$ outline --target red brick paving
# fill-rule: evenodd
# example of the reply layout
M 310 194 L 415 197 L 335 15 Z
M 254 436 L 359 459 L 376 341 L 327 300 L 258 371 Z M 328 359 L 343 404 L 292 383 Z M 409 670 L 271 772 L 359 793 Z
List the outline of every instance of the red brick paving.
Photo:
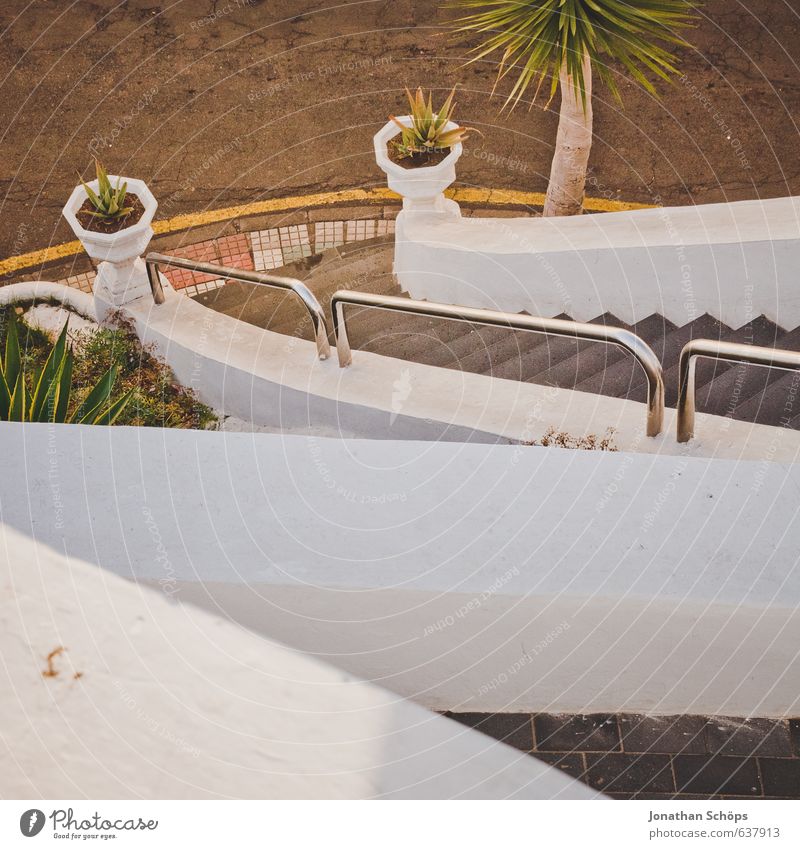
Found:
M 192 245 L 175 248 L 171 253 L 176 256 L 247 270 L 253 270 L 254 266 L 246 233 L 241 233 L 202 242 Z M 214 275 L 210 275 L 177 268 L 165 268 L 164 272 L 174 289 L 182 289 L 188 286 L 217 279 Z

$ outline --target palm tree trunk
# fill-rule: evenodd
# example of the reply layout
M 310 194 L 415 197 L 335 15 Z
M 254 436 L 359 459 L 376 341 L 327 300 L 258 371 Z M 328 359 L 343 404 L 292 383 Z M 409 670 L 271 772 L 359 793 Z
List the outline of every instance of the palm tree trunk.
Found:
M 556 145 L 543 215 L 548 216 L 578 215 L 582 212 L 587 168 L 592 139 L 592 105 L 591 64 L 589 56 L 584 55 L 585 107 L 579 91 L 576 95 L 571 76 L 567 74 L 566 66 L 562 66 L 560 77 L 561 104 Z

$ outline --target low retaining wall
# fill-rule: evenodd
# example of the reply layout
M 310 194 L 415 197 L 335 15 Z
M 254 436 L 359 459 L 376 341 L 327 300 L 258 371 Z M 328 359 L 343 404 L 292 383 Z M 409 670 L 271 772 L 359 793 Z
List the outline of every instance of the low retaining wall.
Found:
M 0 504 L 3 521 L 58 551 L 154 586 L 170 597 L 208 607 L 259 633 L 283 641 L 437 710 L 588 713 L 619 712 L 784 717 L 800 713 L 798 690 L 800 626 L 800 518 L 795 494 L 800 484 L 797 466 L 512 446 L 344 440 L 265 434 L 219 434 L 151 429 L 5 424 Z
M 154 344 L 182 383 L 194 389 L 202 400 L 223 413 L 286 432 L 315 432 L 346 437 L 495 443 L 511 441 L 536 442 L 552 429 L 578 437 L 603 434 L 611 427 L 616 449 L 690 456 L 768 458 L 793 462 L 800 452 L 800 433 L 698 413 L 695 439 L 683 446 L 675 441 L 675 411 L 666 411 L 664 428 L 659 438 L 644 437 L 646 406 L 639 402 L 427 366 L 362 351 L 354 352 L 352 366 L 340 370 L 334 357 L 319 361 L 312 341 L 265 331 L 170 292 L 165 304 L 156 307 L 148 297 L 129 303 L 124 310 L 135 320 L 142 341 Z
M 795 281 L 800 258 L 800 198 L 789 198 L 681 207 L 670 207 L 563 218 L 458 218 L 400 214 L 397 221 L 395 268 L 401 286 L 413 297 L 469 306 L 553 316 L 563 312 L 578 320 L 589 320 L 608 311 L 629 324 L 658 312 L 680 327 L 707 312 L 734 329 L 762 314 L 788 330 L 800 325 L 800 296 Z

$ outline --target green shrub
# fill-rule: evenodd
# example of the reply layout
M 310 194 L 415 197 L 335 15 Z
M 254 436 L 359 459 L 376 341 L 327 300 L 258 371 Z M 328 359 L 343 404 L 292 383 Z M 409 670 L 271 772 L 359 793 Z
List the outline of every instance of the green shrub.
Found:
M 115 368 L 115 387 L 130 398 L 115 420 L 116 425 L 192 428 L 202 429 L 217 423 L 217 417 L 213 410 L 199 401 L 191 390 L 179 384 L 170 368 L 155 357 L 151 350 L 142 346 L 132 327 L 118 318 L 115 326 L 98 328 L 93 334 L 85 336 L 73 354 L 72 373 L 72 394 L 69 402 L 71 414 L 110 369 Z M 21 358 L 27 373 L 42 369 L 53 345 L 44 333 L 19 322 L 14 329 L 19 331 Z M 11 332 L 15 306 L 0 307 L 0 350 Z
M 12 312 L 6 333 L 4 356 L 0 360 L 0 420 L 26 422 L 44 422 L 112 425 L 132 398 L 129 391 L 112 403 L 111 396 L 117 373 L 116 365 L 109 368 L 80 402 L 70 410 L 73 371 L 75 359 L 67 344 L 68 319 L 40 369 L 23 359 L 16 319 Z

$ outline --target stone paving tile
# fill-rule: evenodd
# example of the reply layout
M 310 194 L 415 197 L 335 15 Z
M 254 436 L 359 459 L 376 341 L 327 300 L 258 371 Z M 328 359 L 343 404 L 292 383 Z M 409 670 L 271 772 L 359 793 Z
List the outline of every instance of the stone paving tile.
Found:
M 91 294 L 93 290 L 93 284 L 96 273 L 92 272 L 90 273 L 83 273 L 71 276 L 59 281 L 61 284 L 78 289 L 84 292 Z
M 215 240 L 209 240 L 199 243 L 175 248 L 170 253 L 175 256 L 211 263 L 218 263 L 218 254 Z M 174 288 L 181 289 L 189 285 L 195 285 L 215 279 L 212 275 L 198 273 L 183 269 L 164 267 L 163 272 Z
M 707 754 L 705 733 L 706 720 L 702 717 L 690 716 L 650 716 L 631 714 L 619 715 L 619 723 L 623 751 L 632 753 Z
M 649 754 L 589 753 L 585 755 L 587 767 L 585 779 L 590 786 L 601 791 L 661 793 L 675 793 L 675 788 L 670 756 L 660 754 Z
M 536 758 L 564 772 L 571 777 L 580 780 L 585 780 L 585 763 L 583 754 L 575 753 L 564 754 L 560 753 L 548 753 L 535 751 L 531 753 Z
M 314 249 L 315 253 L 319 253 L 330 248 L 336 247 L 345 243 L 344 225 L 345 221 L 327 221 L 315 223 L 314 232 Z
M 529 752 L 533 749 L 533 735 L 530 714 L 457 713 L 459 714 L 444 714 L 466 725 L 518 749 Z
M 310 237 L 307 224 L 279 228 L 280 239 L 280 243 L 283 254 L 283 263 L 288 264 L 294 262 L 307 256 L 311 255 Z
M 359 241 L 374 238 L 376 234 L 376 220 L 372 219 L 358 219 L 360 220 L 347 221 L 346 232 L 346 239 L 348 242 L 353 241 Z
M 675 774 L 676 788 L 679 793 L 706 793 L 712 795 L 733 795 L 752 796 L 761 795 L 762 791 L 761 783 L 755 758 L 741 758 L 718 755 L 701 756 L 693 755 L 676 755 L 673 759 Z
M 758 758 L 763 784 L 764 794 L 769 796 L 797 798 L 800 794 L 800 759 L 770 758 Z
M 216 240 L 218 255 L 220 264 L 230 267 L 247 270 L 254 270 L 254 265 L 247 233 L 234 234 Z
M 615 716 L 606 714 L 574 715 L 537 714 L 534 718 L 534 724 L 537 750 L 566 752 L 575 751 L 592 751 L 599 752 L 620 750 L 620 736 Z
M 741 719 L 722 717 L 712 717 L 707 721 L 706 733 L 709 752 L 730 755 L 776 757 L 791 757 L 795 754 L 787 722 L 768 719 Z
M 280 233 L 278 228 L 266 230 L 253 231 L 248 234 L 250 239 L 255 270 L 262 271 L 268 271 L 280 267 L 284 264 Z
M 188 297 L 192 297 L 212 291 L 225 285 L 225 279 L 215 279 L 210 281 L 184 287 L 180 292 Z

